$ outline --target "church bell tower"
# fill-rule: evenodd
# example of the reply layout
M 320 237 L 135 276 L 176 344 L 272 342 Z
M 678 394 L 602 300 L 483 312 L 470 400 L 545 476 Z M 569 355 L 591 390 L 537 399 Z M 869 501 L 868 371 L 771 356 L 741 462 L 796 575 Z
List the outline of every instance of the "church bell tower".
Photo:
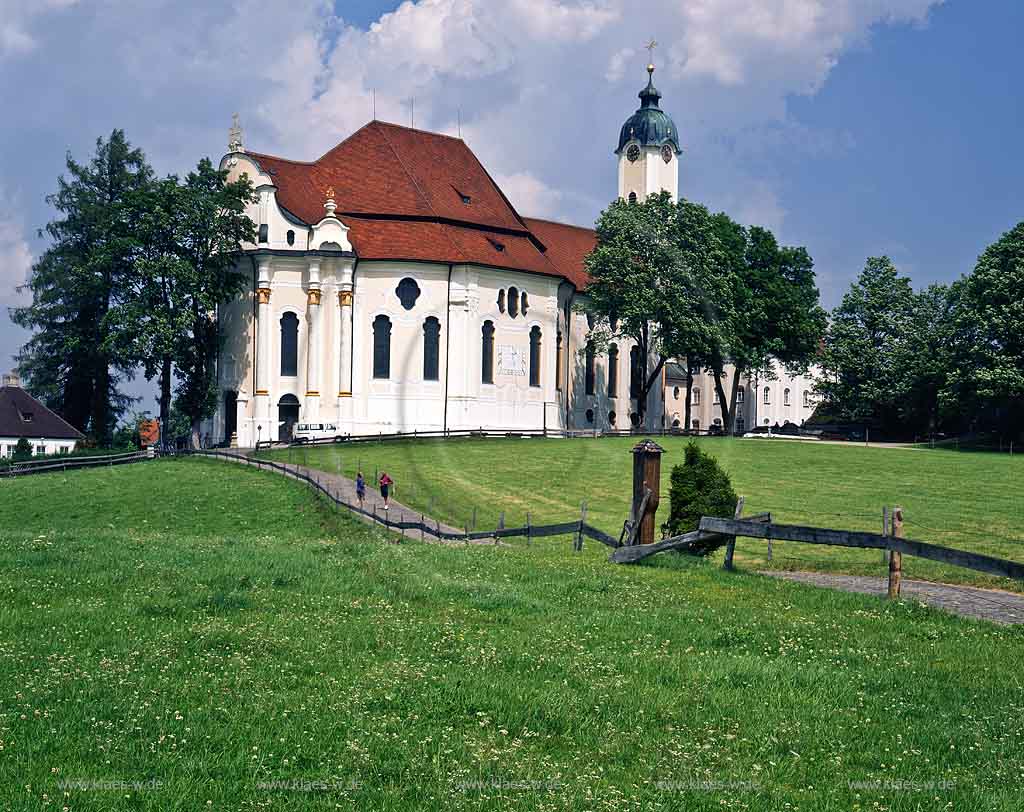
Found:
M 678 131 L 670 116 L 659 107 L 661 94 L 653 84 L 654 64 L 647 65 L 648 85 L 639 94 L 642 106 L 622 125 L 618 146 L 615 152 L 618 158 L 618 196 L 628 201 L 642 201 L 652 194 L 667 190 L 674 201 L 678 199 L 678 173 L 680 150 Z

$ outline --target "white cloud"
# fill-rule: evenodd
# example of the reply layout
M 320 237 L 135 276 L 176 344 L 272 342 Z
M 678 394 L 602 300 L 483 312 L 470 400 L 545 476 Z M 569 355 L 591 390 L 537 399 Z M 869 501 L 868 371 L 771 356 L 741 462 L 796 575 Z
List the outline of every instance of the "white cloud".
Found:
M 277 143 L 296 149 L 296 157 L 314 158 L 367 120 L 375 93 L 377 117 L 409 124 L 411 99 L 415 99 L 416 126 L 454 132 L 456 116 L 461 116 L 463 134 L 491 172 L 520 185 L 513 197 L 525 206 L 544 205 L 546 213 L 590 223 L 597 211 L 587 201 L 606 201 L 614 195 L 613 150 L 620 124 L 637 104 L 635 94 L 644 83 L 647 54 L 640 46 L 654 33 L 660 42 L 654 61 L 664 67 L 654 76 L 680 128 L 687 151 L 683 172 L 698 185 L 682 187 L 684 193 L 718 207 L 743 196 L 745 212 L 778 226 L 786 215 L 769 178 L 756 169 L 746 152 L 762 135 L 809 154 L 845 140 L 843 134 L 816 134 L 787 121 L 787 96 L 817 92 L 844 51 L 862 45 L 874 25 L 896 21 L 923 21 L 938 0 L 649 0 L 641 11 L 632 0 L 573 2 L 569 0 L 408 0 L 364 31 L 345 27 L 327 58 L 317 96 L 289 93 L 272 95 L 260 109 Z M 536 194 L 526 178 L 560 194 Z
M 37 47 L 37 40 L 29 31 L 36 25 L 36 18 L 55 10 L 60 10 L 75 4 L 78 0 L 33 0 L 29 3 L 22 0 L 0 0 L 0 58 L 21 56 L 31 52 Z
M 331 0 L 112 0 L 80 5 L 70 0 L 0 0 L 0 106 L 17 114 L 17 126 L 0 128 L 0 188 L 26 190 L 16 219 L 6 214 L 2 276 L 5 292 L 39 246 L 18 235 L 50 218 L 43 202 L 67 150 L 86 160 L 96 137 L 122 126 L 160 171 L 186 171 L 201 155 L 220 157 L 232 111 L 241 113 L 248 147 L 301 159 L 314 159 L 369 120 L 375 93 L 377 117 L 407 124 L 414 97 L 417 126 L 453 133 L 461 116 L 463 136 L 525 215 L 542 215 L 588 224 L 616 191 L 614 150 L 620 125 L 638 104 L 636 94 L 646 80 L 644 42 L 657 37 L 655 80 L 685 142 L 680 186 L 684 195 L 784 231 L 786 212 L 780 179 L 765 168 L 780 149 L 812 156 L 823 150 L 844 148 L 845 135 L 815 132 L 794 124 L 786 114 L 789 96 L 817 92 L 846 51 L 863 46 L 874 27 L 897 21 L 922 22 L 941 0 L 460 0 L 407 0 L 365 30 L 346 25 Z
M 24 235 L 24 227 L 17 209 L 6 195 L 0 189 L 0 305 L 9 306 L 26 304 L 27 296 L 16 289 L 26 281 L 33 261 L 32 251 Z
M 558 216 L 564 193 L 551 187 L 527 172 L 520 172 L 509 175 L 498 175 L 495 180 L 517 210 L 530 216 L 548 218 Z

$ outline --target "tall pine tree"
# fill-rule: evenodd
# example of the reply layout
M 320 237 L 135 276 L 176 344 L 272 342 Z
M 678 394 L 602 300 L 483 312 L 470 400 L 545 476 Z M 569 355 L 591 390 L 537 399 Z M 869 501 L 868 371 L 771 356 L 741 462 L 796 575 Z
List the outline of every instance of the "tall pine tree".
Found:
M 27 285 L 33 296 L 31 305 L 12 309 L 12 320 L 35 333 L 19 353 L 19 367 L 28 389 L 102 446 L 108 443 L 118 419 L 131 401 L 117 389 L 120 381 L 131 373 L 131 365 L 115 366 L 109 349 L 110 311 L 118 284 L 130 271 L 140 249 L 139 223 L 153 174 L 141 150 L 132 148 L 122 130 L 114 130 L 108 140 L 98 139 L 94 156 L 86 165 L 66 156 L 67 176 L 58 177 L 58 192 L 46 198 L 59 215 L 44 228 L 52 243 L 32 269 Z

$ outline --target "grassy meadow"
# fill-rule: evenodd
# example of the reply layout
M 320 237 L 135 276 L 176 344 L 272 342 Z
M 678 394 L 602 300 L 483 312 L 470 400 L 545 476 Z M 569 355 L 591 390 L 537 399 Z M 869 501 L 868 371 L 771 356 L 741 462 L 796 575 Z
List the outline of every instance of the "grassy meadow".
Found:
M 737 493 L 745 496 L 747 512 L 769 511 L 778 522 L 881 532 L 883 505 L 904 507 L 906 537 L 1024 562 L 1024 455 L 1016 455 L 722 438 L 705 438 L 697 441 L 717 458 L 731 476 Z M 460 527 L 471 522 L 475 508 L 478 528 L 494 526 L 503 510 L 508 526 L 523 524 L 528 510 L 534 524 L 565 521 L 579 515 L 581 501 L 587 500 L 589 522 L 617 536 L 629 511 L 633 438 L 538 439 L 427 441 L 286 449 L 269 452 L 268 456 L 354 476 L 359 465 L 370 482 L 376 471 L 386 470 L 396 482 L 395 498 L 443 521 Z M 818 570 L 863 575 L 882 575 L 886 571 L 879 552 L 776 542 L 769 563 L 766 542 L 742 538 L 737 544 L 737 564 L 750 569 Z M 904 577 L 1024 590 L 1024 585 L 974 572 L 904 556 Z M 686 438 L 658 438 L 666 452 L 662 459 L 660 522 L 667 518 L 670 470 L 683 459 Z
M 0 810 L 608 810 L 1019 810 L 1024 766 L 1023 630 L 964 620 L 925 608 L 786 583 L 677 556 L 639 567 L 613 567 L 594 545 L 575 555 L 564 538 L 496 546 L 403 543 L 329 510 L 299 484 L 265 472 L 204 460 L 177 460 L 0 482 Z M 485 468 L 467 482 L 490 482 L 495 468 Z M 555 498 L 550 485 L 538 485 L 539 499 Z

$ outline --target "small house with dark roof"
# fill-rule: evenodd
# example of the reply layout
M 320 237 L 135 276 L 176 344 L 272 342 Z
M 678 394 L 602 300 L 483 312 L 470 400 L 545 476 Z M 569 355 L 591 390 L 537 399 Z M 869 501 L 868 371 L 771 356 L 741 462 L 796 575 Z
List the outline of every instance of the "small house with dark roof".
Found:
M 84 435 L 22 388 L 18 376 L 13 374 L 4 375 L 0 387 L 0 456 L 11 458 L 20 439 L 27 439 L 35 456 L 71 453 Z
M 248 176 L 258 197 L 247 212 L 257 226 L 257 243 L 246 246 L 239 268 L 251 282 L 241 297 L 218 313 L 226 341 L 219 357 L 219 408 L 207 432 L 217 441 L 249 446 L 259 441 L 289 439 L 294 423 L 314 424 L 342 435 L 468 429 L 623 429 L 637 423 L 636 349 L 626 340 L 597 355 L 585 352 L 590 327 L 584 315 L 588 280 L 584 260 L 597 243 L 593 229 L 522 216 L 466 143 L 459 138 L 373 120 L 314 161 L 300 161 L 247 149 L 236 119 L 221 166 L 231 179 Z M 676 197 L 680 138 L 670 117 L 660 108 L 651 65 L 639 108 L 609 141 L 619 165 L 619 197 L 633 200 L 666 190 Z M 663 426 L 663 392 L 653 387 L 646 408 L 649 429 Z

